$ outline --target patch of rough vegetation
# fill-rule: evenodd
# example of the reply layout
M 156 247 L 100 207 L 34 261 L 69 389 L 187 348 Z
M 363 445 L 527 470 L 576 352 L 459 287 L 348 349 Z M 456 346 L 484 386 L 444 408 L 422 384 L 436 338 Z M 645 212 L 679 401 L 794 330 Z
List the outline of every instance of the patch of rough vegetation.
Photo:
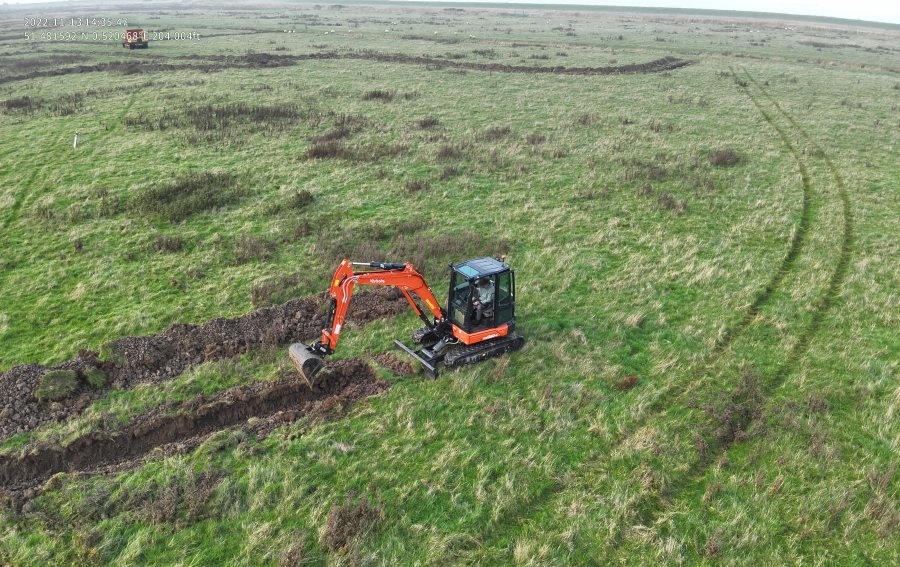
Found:
M 78 374 L 73 370 L 50 370 L 41 377 L 35 392 L 35 397 L 39 402 L 54 401 L 58 401 L 71 395 L 78 387 Z
M 326 528 L 321 544 L 328 550 L 335 551 L 346 548 L 356 540 L 362 537 L 384 518 L 383 510 L 370 504 L 366 495 L 355 505 L 349 495 L 342 505 L 334 504 L 328 514 Z
M 150 187 L 137 194 L 130 203 L 130 211 L 141 215 L 158 217 L 171 222 L 179 222 L 195 214 L 223 207 L 233 203 L 243 196 L 243 191 L 238 185 L 236 176 L 228 173 L 205 172 L 186 175 L 174 181 Z
M 723 148 L 708 152 L 708 158 L 710 163 L 715 166 L 720 167 L 730 167 L 736 165 L 740 162 L 740 158 L 736 151 L 730 148 Z

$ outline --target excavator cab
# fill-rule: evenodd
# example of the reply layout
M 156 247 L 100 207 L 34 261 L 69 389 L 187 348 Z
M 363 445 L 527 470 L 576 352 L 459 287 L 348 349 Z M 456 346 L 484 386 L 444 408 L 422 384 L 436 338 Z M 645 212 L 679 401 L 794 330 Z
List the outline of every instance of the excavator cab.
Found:
M 490 257 L 473 260 L 450 266 L 451 274 L 447 313 L 450 320 L 458 329 L 467 335 L 508 324 L 510 332 L 514 326 L 515 286 L 514 273 L 506 263 Z

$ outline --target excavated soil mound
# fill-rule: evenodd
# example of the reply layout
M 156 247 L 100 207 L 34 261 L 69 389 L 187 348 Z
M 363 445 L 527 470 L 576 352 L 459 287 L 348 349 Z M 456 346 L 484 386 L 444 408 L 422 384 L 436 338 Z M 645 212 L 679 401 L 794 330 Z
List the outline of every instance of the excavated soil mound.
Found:
M 643 63 L 603 67 L 580 67 L 512 65 L 496 63 L 479 63 L 397 53 L 387 53 L 363 50 L 347 52 L 323 52 L 294 55 L 257 54 L 236 56 L 229 55 L 203 56 L 204 60 L 216 62 L 226 67 L 288 66 L 300 61 L 349 59 L 354 60 L 367 60 L 385 63 L 420 65 L 436 68 L 450 68 L 480 71 L 510 73 L 545 73 L 565 75 L 608 75 L 654 73 L 673 70 L 689 65 L 691 61 L 669 56 Z
M 398 358 L 395 354 L 388 352 L 383 352 L 372 357 L 377 363 L 397 376 L 409 376 L 415 373 L 415 368 L 409 361 Z
M 673 70 L 689 65 L 690 61 L 670 56 L 644 63 L 602 67 L 579 67 L 511 65 L 496 63 L 479 63 L 403 54 L 366 51 L 345 52 L 322 52 L 292 55 L 261 53 L 241 55 L 202 56 L 198 55 L 170 59 L 158 57 L 137 61 L 114 61 L 88 65 L 67 66 L 55 69 L 35 70 L 27 73 L 0 77 L 0 84 L 39 78 L 98 72 L 111 72 L 128 75 L 189 70 L 207 73 L 231 69 L 251 69 L 293 66 L 302 61 L 329 60 L 365 60 L 388 63 L 422 65 L 433 68 L 451 68 L 481 71 L 511 73 L 547 73 L 565 75 L 606 75 L 654 73 Z M 185 63 L 178 60 L 196 60 L 198 63 Z
M 91 368 L 99 368 L 105 373 L 112 388 L 127 388 L 141 382 L 162 382 L 176 377 L 192 365 L 234 356 L 267 346 L 280 346 L 299 341 L 308 341 L 318 336 L 324 324 L 325 295 L 321 295 L 293 300 L 281 305 L 264 308 L 234 319 L 216 318 L 201 325 L 175 324 L 159 334 L 118 339 L 108 345 L 108 360 L 100 360 L 97 352 L 83 351 L 74 359 L 50 368 L 34 364 L 17 366 L 0 375 L 0 441 L 19 432 L 29 431 L 45 423 L 62 420 L 79 413 L 106 390 L 89 387 L 84 380 L 78 391 L 60 402 L 39 403 L 33 394 L 42 375 L 49 370 L 75 370 L 83 379 Z M 398 314 L 409 307 L 401 293 L 388 289 L 354 296 L 348 319 L 352 323 L 361 323 Z
M 88 433 L 65 446 L 38 445 L 21 456 L 11 455 L 0 456 L 0 486 L 9 491 L 18 491 L 37 486 L 57 472 L 86 473 L 106 470 L 117 465 L 138 463 L 151 450 L 171 444 L 182 444 L 182 449 L 196 443 L 186 443 L 225 428 L 244 423 L 251 417 L 263 418 L 248 428 L 264 434 L 281 424 L 306 416 L 329 413 L 349 406 L 352 402 L 388 390 L 390 383 L 377 379 L 372 369 L 365 362 L 356 359 L 330 363 L 322 373 L 316 387 L 311 389 L 297 374 L 271 383 L 256 383 L 235 387 L 210 397 L 200 395 L 176 408 L 164 407 L 144 414 L 120 432 L 96 431 Z

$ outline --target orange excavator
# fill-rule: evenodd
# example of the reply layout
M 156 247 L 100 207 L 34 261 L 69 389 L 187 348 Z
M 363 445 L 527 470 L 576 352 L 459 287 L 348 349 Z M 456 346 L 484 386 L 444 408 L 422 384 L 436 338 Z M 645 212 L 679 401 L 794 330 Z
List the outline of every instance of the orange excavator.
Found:
M 424 321 L 425 325 L 414 332 L 412 339 L 420 347 L 414 350 L 397 339 L 394 344 L 418 361 L 432 379 L 438 376 L 437 366 L 441 361 L 447 368 L 474 363 L 523 347 L 524 338 L 515 331 L 515 279 L 513 270 L 501 259 L 486 257 L 450 265 L 449 297 L 445 308 L 441 307 L 422 275 L 409 263 L 363 262 L 342 261 L 336 271 L 329 287 L 330 306 L 321 338 L 311 344 L 293 343 L 288 349 L 290 358 L 303 377 L 312 385 L 327 356 L 335 352 L 355 285 L 393 286 L 399 289 L 417 315 Z M 424 304 L 424 309 L 417 303 L 416 298 Z M 426 308 L 434 318 L 429 319 Z

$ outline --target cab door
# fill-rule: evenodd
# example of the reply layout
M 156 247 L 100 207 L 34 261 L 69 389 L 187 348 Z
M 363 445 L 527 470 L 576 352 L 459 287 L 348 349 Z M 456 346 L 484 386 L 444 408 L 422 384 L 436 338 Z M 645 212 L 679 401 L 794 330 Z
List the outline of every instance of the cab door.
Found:
M 495 324 L 498 326 L 511 321 L 514 317 L 515 293 L 515 285 L 513 272 L 507 271 L 496 276 L 496 290 L 495 299 L 496 303 L 495 314 Z
M 454 270 L 452 270 L 448 305 L 448 315 L 452 323 L 463 329 L 468 330 L 471 307 L 471 297 L 472 287 L 468 279 Z

